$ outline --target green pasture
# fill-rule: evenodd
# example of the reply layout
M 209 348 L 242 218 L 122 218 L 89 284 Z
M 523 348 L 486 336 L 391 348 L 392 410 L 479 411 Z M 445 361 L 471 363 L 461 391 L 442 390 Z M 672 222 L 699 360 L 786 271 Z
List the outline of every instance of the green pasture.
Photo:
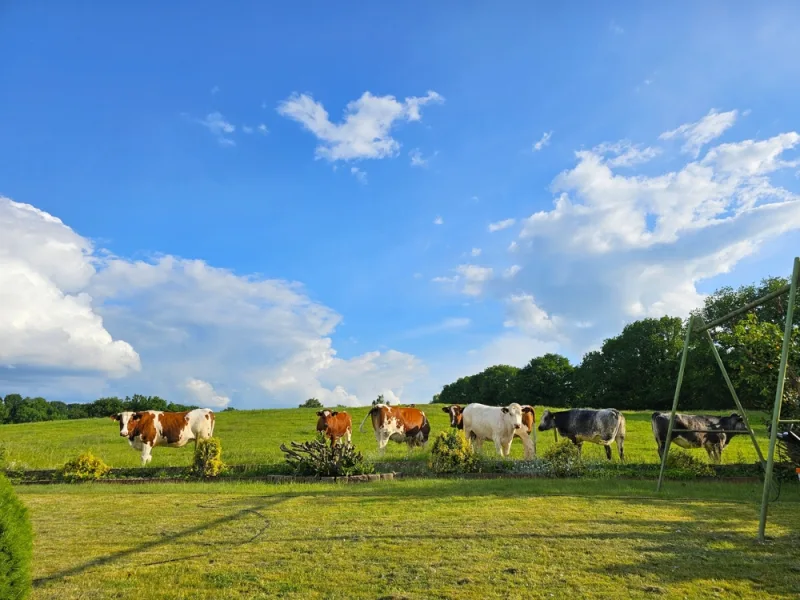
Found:
M 414 480 L 351 485 L 275 485 L 251 483 L 48 486 L 23 486 L 16 488 L 31 512 L 35 533 L 33 599 L 169 599 L 287 598 L 304 599 L 663 598 L 735 598 L 792 599 L 800 597 L 800 567 L 797 562 L 800 520 L 800 496 L 795 489 L 771 507 L 767 544 L 756 544 L 759 484 L 705 483 L 673 483 L 657 498 L 651 482 L 571 480 Z
M 28 469 L 56 468 L 83 451 L 90 450 L 113 467 L 134 467 L 140 465 L 139 454 L 130 447 L 126 439 L 119 437 L 119 425 L 110 419 L 83 419 L 78 420 L 6 425 L 0 425 L 0 443 L 5 448 L 7 462 Z M 307 440 L 314 436 L 317 417 L 314 409 L 275 409 L 269 410 L 222 412 L 217 414 L 215 434 L 222 442 L 224 460 L 230 464 L 266 464 L 282 462 L 283 456 L 279 448 L 281 443 Z M 627 463 L 657 463 L 658 458 L 650 424 L 651 411 L 626 412 L 627 430 L 625 449 Z M 364 433 L 359 433 L 358 428 L 368 409 L 361 407 L 347 410 L 352 415 L 354 427 L 353 442 L 369 460 L 379 458 L 370 420 L 364 424 Z M 150 466 L 157 467 L 190 465 L 194 443 L 182 448 L 155 448 Z M 758 459 L 748 435 L 735 437 L 723 454 L 723 463 L 753 463 Z M 426 413 L 432 425 L 431 440 L 438 432 L 449 428 L 448 416 L 441 410 L 443 405 L 418 405 Z M 388 460 L 407 459 L 418 460 L 426 458 L 428 452 L 417 449 L 409 453 L 406 446 L 390 442 L 385 455 Z M 765 453 L 768 439 L 763 421 L 765 414 L 749 413 L 750 418 Z M 590 459 L 606 460 L 602 447 L 584 443 L 584 456 Z M 553 431 L 536 434 L 539 454 L 554 443 Z M 522 440 L 515 439 L 512 448 L 512 458 L 523 458 Z M 483 450 L 489 458 L 495 455 L 493 444 L 486 442 Z M 537 421 L 544 409 L 536 405 Z M 696 455 L 705 459 L 705 451 L 699 450 Z M 617 458 L 615 447 L 613 455 L 615 462 Z

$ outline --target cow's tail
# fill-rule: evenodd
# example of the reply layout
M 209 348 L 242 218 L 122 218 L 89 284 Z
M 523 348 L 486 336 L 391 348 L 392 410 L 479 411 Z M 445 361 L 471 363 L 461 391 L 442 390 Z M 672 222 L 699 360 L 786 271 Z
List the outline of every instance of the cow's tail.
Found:
M 616 411 L 617 415 L 617 427 L 614 438 L 625 438 L 626 434 L 626 420 L 624 414 L 619 411 Z
M 373 406 L 368 412 L 365 416 L 360 425 L 359 430 L 360 433 L 363 433 L 363 426 L 366 421 L 373 413 L 378 407 L 377 406 Z

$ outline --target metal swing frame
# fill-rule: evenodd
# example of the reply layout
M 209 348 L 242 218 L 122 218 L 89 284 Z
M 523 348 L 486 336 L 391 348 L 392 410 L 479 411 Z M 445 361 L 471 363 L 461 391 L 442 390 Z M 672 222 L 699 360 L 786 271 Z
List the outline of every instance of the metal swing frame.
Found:
M 713 354 L 736 406 L 742 416 L 746 428 L 764 470 L 764 481 L 761 504 L 758 537 L 758 541 L 764 541 L 769 499 L 769 491 L 773 473 L 775 449 L 779 424 L 800 422 L 796 420 L 781 420 L 781 413 L 787 365 L 793 327 L 794 307 L 797 295 L 798 280 L 800 276 L 800 257 L 795 257 L 790 283 L 707 324 L 700 317 L 692 316 L 688 322 L 668 428 L 656 492 L 661 490 L 673 432 L 700 432 L 731 433 L 723 430 L 685 430 L 673 429 L 687 358 L 690 339 L 693 332 L 705 333 Z M 785 325 L 771 425 L 768 452 L 765 460 L 749 421 L 713 340 L 710 330 L 738 315 L 757 307 L 787 293 L 789 294 Z

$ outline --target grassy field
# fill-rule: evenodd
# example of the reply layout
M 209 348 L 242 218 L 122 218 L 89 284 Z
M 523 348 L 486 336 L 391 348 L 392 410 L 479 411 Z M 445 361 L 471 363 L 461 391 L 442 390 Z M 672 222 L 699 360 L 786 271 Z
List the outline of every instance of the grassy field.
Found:
M 783 598 L 800 598 L 800 567 L 797 562 L 800 498 L 796 489 L 771 508 L 768 544 L 755 544 L 760 486 L 746 484 L 672 483 L 660 498 L 653 498 L 651 482 L 520 480 L 414 480 L 361 485 L 155 484 L 132 486 L 25 486 L 17 489 L 32 514 L 35 532 L 34 600 L 157 598 L 161 599 L 284 598 L 408 598 Z
M 56 468 L 85 450 L 90 450 L 113 467 L 133 467 L 139 465 L 139 456 L 118 433 L 118 424 L 108 419 L 87 419 L 83 420 L 0 426 L 0 443 L 6 448 L 7 460 L 31 469 Z M 313 409 L 279 409 L 254 411 L 235 411 L 217 414 L 215 435 L 222 440 L 224 460 L 230 464 L 259 464 L 280 462 L 284 459 L 279 447 L 282 442 L 301 441 L 313 437 L 317 418 Z M 650 421 L 651 411 L 626 412 L 627 430 L 625 449 L 628 462 L 658 462 Z M 353 443 L 370 459 L 378 458 L 377 447 L 370 422 L 365 423 L 363 435 L 358 432 L 358 427 L 367 411 L 366 407 L 349 409 L 354 425 Z M 193 443 L 181 449 L 157 448 L 153 451 L 152 467 L 190 465 Z M 723 455 L 723 463 L 743 462 L 752 463 L 756 461 L 756 453 L 748 436 L 744 435 L 734 439 Z M 427 414 L 432 426 L 431 438 L 449 427 L 448 418 L 439 405 L 420 406 Z M 391 442 L 387 449 L 386 459 L 423 459 L 427 454 L 417 449 L 410 456 L 405 446 Z M 764 415 L 751 412 L 750 417 L 763 448 L 767 446 L 766 429 L 761 423 Z M 598 445 L 584 444 L 584 455 L 588 458 L 604 459 L 603 449 Z M 539 453 L 553 444 L 553 432 L 538 434 Z M 512 458 L 522 458 L 522 442 L 517 439 L 512 446 Z M 488 443 L 483 448 L 488 456 L 494 456 L 494 447 Z M 705 458 L 705 451 L 699 450 L 696 456 Z M 544 408 L 536 406 L 538 419 Z

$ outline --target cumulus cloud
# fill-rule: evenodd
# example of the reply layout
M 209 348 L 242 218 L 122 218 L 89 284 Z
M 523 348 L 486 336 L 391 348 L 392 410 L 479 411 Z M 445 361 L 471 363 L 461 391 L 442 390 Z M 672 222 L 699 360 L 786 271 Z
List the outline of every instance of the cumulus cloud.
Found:
M 482 251 L 480 248 L 472 248 L 470 254 L 472 257 L 476 257 L 481 255 Z
M 357 167 L 351 167 L 351 173 L 359 182 L 363 184 L 367 184 L 367 173 Z
M 204 408 L 224 408 L 229 404 L 230 398 L 217 393 L 211 384 L 203 380 L 191 378 L 186 383 L 186 388 L 194 399 L 194 403 Z
M 421 120 L 421 108 L 429 104 L 444 102 L 444 98 L 435 91 L 429 91 L 424 97 L 410 97 L 400 102 L 393 96 L 375 96 L 366 91 L 359 99 L 347 104 L 342 123 L 331 123 L 328 113 L 320 102 L 315 101 L 311 95 L 295 93 L 278 105 L 278 113 L 299 123 L 316 136 L 320 143 L 316 149 L 316 157 L 332 161 L 362 159 L 378 159 L 396 156 L 401 145 L 391 135 L 392 128 L 400 121 L 414 122 Z
M 708 114 L 696 122 L 684 124 L 673 130 L 662 133 L 658 139 L 666 140 L 677 138 L 685 139 L 682 151 L 696 158 L 699 154 L 702 147 L 720 136 L 727 130 L 734 125 L 739 112 L 735 110 L 721 113 L 712 108 Z
M 422 155 L 421 151 L 418 149 L 414 149 L 409 152 L 410 162 L 411 166 L 419 167 L 423 167 L 427 166 L 428 162 Z
M 698 283 L 731 270 L 744 258 L 756 253 L 763 241 L 800 229 L 800 196 L 777 183 L 792 185 L 794 179 L 774 176 L 796 167 L 800 135 L 791 131 L 763 139 L 750 139 L 711 146 L 706 153 L 670 171 L 626 172 L 654 154 L 626 140 L 576 153 L 576 164 L 555 177 L 551 186 L 554 196 L 553 207 L 535 212 L 523 221 L 520 235 L 509 248 L 521 269 L 513 276 L 513 294 L 506 277 L 485 277 L 473 291 L 505 299 L 507 326 L 534 337 L 554 329 L 563 349 L 583 352 L 634 319 L 667 315 L 685 316 L 704 301 Z M 705 144 L 723 131 L 725 120 L 713 119 L 709 123 L 682 128 L 680 135 Z
M 509 228 L 513 226 L 517 221 L 513 218 L 509 218 L 501 221 L 490 223 L 488 227 L 488 232 L 494 232 Z
M 111 336 L 102 318 L 93 308 L 92 301 L 86 290 L 96 273 L 92 244 L 56 218 L 32 206 L 0 196 L 0 284 L 0 363 L 20 370 L 52 367 L 63 373 L 88 372 L 113 377 L 121 377 L 141 369 L 140 357 L 129 342 Z M 7 371 L 5 377 L 17 375 Z
M 442 217 L 440 216 L 438 216 L 434 219 L 433 223 L 436 225 L 442 225 L 444 222 Z
M 401 398 L 405 384 L 426 373 L 426 366 L 415 356 L 396 351 L 370 352 L 351 358 L 339 358 L 330 338 L 342 318 L 335 311 L 309 298 L 300 283 L 250 276 L 240 276 L 200 261 L 165 255 L 135 261 L 96 251 L 90 242 L 52 216 L 33 207 L 2 198 L 0 204 L 0 315 L 0 365 L 15 367 L 0 369 L 0 382 L 19 382 L 35 368 L 37 381 L 60 390 L 61 397 L 80 388 L 124 395 L 136 392 L 159 395 L 171 399 L 220 407 L 231 401 L 241 407 L 293 405 L 313 396 L 332 404 L 365 404 L 381 393 L 390 398 Z

